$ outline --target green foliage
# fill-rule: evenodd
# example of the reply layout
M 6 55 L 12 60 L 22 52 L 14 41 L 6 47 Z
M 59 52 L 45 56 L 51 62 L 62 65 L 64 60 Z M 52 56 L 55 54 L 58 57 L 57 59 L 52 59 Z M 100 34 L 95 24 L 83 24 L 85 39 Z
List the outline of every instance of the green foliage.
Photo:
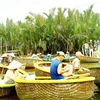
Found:
M 35 53 L 39 52 L 46 53 L 55 53 L 60 50 L 64 51 L 65 53 L 68 49 L 69 52 L 73 53 L 78 50 L 81 50 L 82 45 L 86 40 L 89 41 L 90 39 L 94 40 L 99 39 L 100 35 L 100 14 L 98 13 L 94 13 L 92 10 L 93 6 L 92 4 L 89 8 L 81 13 L 76 9 L 71 10 L 70 8 L 66 9 L 67 8 L 61 9 L 63 8 L 51 8 L 53 9 L 49 10 L 49 14 L 45 13 L 42 14 L 44 15 L 36 14 L 29 12 L 30 15 L 25 17 L 25 22 L 18 21 L 17 23 L 14 23 L 12 19 L 8 19 L 7 17 L 6 24 L 7 25 L 0 24 L 0 37 L 2 38 L 3 42 L 2 44 L 3 48 L 3 52 L 8 49 L 9 50 L 13 48 L 14 49 L 20 50 L 20 51 L 22 55 L 26 55 L 30 53 Z

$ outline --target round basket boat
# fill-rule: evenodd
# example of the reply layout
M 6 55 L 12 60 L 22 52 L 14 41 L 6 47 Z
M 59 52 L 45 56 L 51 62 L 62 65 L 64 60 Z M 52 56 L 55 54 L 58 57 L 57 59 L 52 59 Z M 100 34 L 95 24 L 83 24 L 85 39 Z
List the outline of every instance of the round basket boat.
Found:
M 0 67 L 0 75 L 2 74 L 6 74 L 5 73 L 7 70 L 7 66 L 1 64 Z
M 16 93 L 15 90 L 15 84 L 0 84 L 0 97 L 11 95 Z
M 12 94 L 16 92 L 14 92 L 15 90 L 15 84 L 0 84 L 0 97 L 7 96 Z M 0 78 L 2 78 L 6 72 L 8 68 L 6 68 L 8 67 L 1 64 L 0 67 Z
M 100 60 L 100 58 L 92 57 L 83 56 L 81 60 L 81 62 L 86 63 L 98 63 Z
M 95 83 L 100 83 L 100 66 L 95 66 L 97 67 L 89 67 L 90 73 L 91 76 L 96 78 L 95 81 Z
M 20 58 L 17 58 L 17 62 L 18 61 L 24 64 L 25 64 L 26 68 L 34 68 L 34 63 L 38 61 L 37 60 L 30 57 L 24 57 Z
M 36 76 L 50 76 L 50 66 L 51 62 L 36 62 L 38 63 L 34 63 L 35 71 Z
M 11 83 L 7 84 L 0 84 L 0 97 L 2 97 L 12 95 L 16 93 L 15 88 L 15 84 L 9 84 Z M 1 80 L 4 76 L 4 75 L 8 69 L 8 67 L 3 65 L 0 65 L 0 76 Z M 28 73 L 20 69 L 18 69 L 19 72 L 23 74 L 27 74 Z
M 34 62 L 35 72 L 36 76 L 50 76 L 50 66 L 51 62 L 36 62 L 35 64 Z M 67 63 L 62 63 L 64 67 Z
M 15 84 L 16 92 L 20 100 L 87 100 L 91 98 L 94 94 L 94 82 L 95 78 L 93 77 L 82 77 L 77 79 L 63 80 L 41 80 L 39 77 L 39 80 L 33 80 L 17 79 L 15 80 Z

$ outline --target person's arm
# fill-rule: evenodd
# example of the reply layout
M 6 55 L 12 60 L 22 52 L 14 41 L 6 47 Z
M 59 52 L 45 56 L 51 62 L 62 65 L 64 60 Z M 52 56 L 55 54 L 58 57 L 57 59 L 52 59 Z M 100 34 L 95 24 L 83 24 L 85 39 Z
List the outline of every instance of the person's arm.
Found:
M 24 77 L 28 76 L 28 74 L 24 74 L 20 73 L 17 69 L 15 72 L 15 76 L 18 77 Z
M 68 70 L 66 69 L 64 70 L 61 63 L 60 65 L 59 63 L 57 71 L 59 75 L 60 74 L 65 74 L 63 73 L 68 72 Z
M 7 70 L 6 75 L 5 73 L 4 81 L 5 79 L 6 78 L 14 79 L 15 78 L 15 74 L 10 70 Z
M 82 46 L 82 52 L 84 55 L 84 43 Z

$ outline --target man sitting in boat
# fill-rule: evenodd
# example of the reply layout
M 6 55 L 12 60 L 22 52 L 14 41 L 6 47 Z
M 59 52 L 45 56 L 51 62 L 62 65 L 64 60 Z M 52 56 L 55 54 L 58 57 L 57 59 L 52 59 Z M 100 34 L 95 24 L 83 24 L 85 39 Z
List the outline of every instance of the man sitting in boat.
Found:
M 0 80 L 0 84 L 13 84 L 14 83 L 14 79 L 18 77 L 25 77 L 25 75 L 21 74 L 17 69 L 21 67 L 23 65 L 19 62 L 14 60 L 8 65 L 8 69 L 4 76 L 3 80 Z M 27 75 L 26 74 L 26 76 L 27 76 Z
M 65 55 L 64 57 L 64 52 L 60 51 L 59 51 L 56 58 L 52 60 L 52 62 L 50 66 L 50 75 L 52 79 L 56 80 L 57 78 L 57 80 L 60 79 L 65 79 L 71 74 L 73 74 L 69 72 L 72 72 L 69 70 L 72 70 L 71 66 L 68 68 L 63 68 L 62 63 L 61 63 L 64 59 Z M 67 74 L 64 73 L 68 72 L 67 73 Z
M 78 74 L 90 73 L 89 72 L 90 70 L 86 68 L 81 67 L 80 64 L 80 58 L 81 60 L 82 56 L 85 56 L 79 51 L 77 52 L 76 53 L 76 57 L 73 61 L 72 63 L 73 67 L 73 73 Z

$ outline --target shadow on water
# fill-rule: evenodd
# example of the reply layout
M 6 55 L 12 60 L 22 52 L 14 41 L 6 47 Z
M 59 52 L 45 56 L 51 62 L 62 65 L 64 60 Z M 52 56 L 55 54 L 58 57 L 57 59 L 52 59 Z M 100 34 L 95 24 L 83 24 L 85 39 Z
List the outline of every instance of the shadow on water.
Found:
M 12 95 L 3 97 L 0 98 L 0 100 L 20 100 L 17 96 L 16 94 Z
M 7 96 L 0 98 L 0 100 L 20 100 L 17 96 L 17 94 L 15 94 L 13 95 Z M 97 91 L 91 99 L 88 100 L 100 100 L 100 91 Z
M 100 89 L 99 91 L 95 93 L 93 98 L 89 100 L 100 100 Z
M 18 94 L 13 94 L 9 96 L 0 97 L 0 100 L 20 100 L 17 95 Z

